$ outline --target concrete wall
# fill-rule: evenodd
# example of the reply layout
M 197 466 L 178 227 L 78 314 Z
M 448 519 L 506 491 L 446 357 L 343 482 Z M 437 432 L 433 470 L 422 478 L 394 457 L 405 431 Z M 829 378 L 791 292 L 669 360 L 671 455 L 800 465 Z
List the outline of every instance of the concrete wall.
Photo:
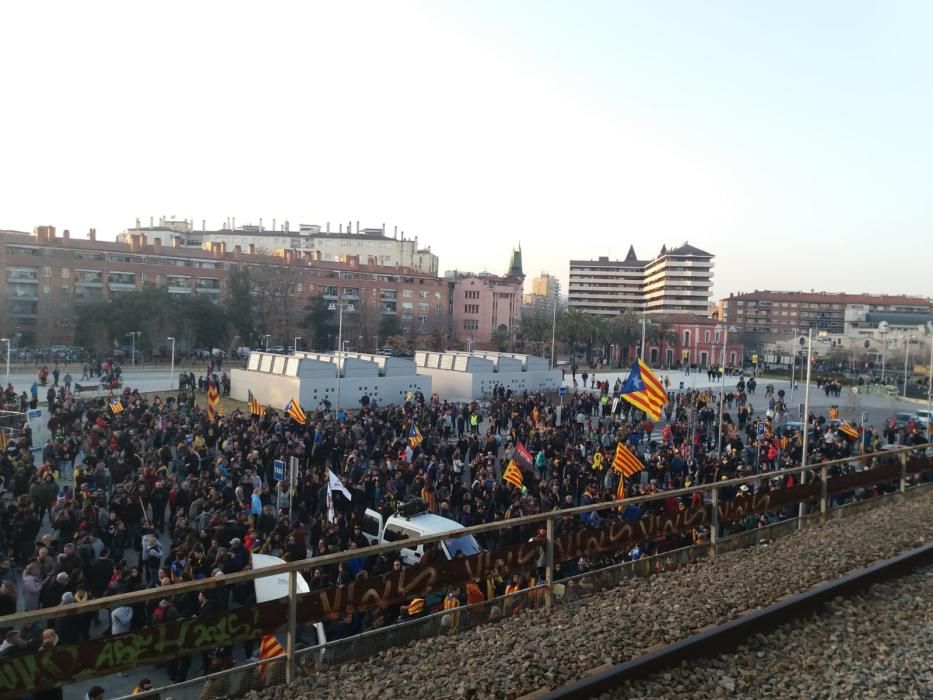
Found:
M 231 395 L 235 400 L 246 401 L 250 389 L 263 406 L 270 405 L 278 410 L 282 409 L 292 397 L 296 398 L 306 410 L 315 410 L 325 397 L 334 406 L 337 401 L 337 377 L 307 376 L 297 378 L 239 369 L 233 369 L 231 373 Z M 381 405 L 404 403 L 408 392 L 420 391 L 426 396 L 430 396 L 432 389 L 431 377 L 422 375 L 391 377 L 343 377 L 340 382 L 340 407 L 347 409 L 356 409 L 360 408 L 359 399 L 365 394 Z

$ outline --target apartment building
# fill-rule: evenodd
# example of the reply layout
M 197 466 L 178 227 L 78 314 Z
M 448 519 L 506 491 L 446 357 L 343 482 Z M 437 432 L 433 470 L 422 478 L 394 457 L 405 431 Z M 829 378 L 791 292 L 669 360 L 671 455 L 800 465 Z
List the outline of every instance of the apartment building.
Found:
M 537 310 L 553 311 L 554 304 L 559 304 L 560 300 L 560 280 L 555 276 L 542 272 L 539 276 L 531 279 L 531 293 L 523 295 L 523 304 L 526 311 Z
M 628 310 L 656 313 L 685 313 L 706 315 L 710 298 L 713 273 L 713 255 L 687 243 L 670 249 L 663 245 L 655 259 L 640 260 L 631 245 L 624 260 L 611 260 L 606 256 L 593 260 L 571 260 L 569 272 L 568 306 L 590 314 L 614 316 Z
M 360 261 L 377 266 L 410 268 L 432 275 L 438 275 L 438 257 L 427 247 L 419 247 L 418 237 L 407 237 L 396 228 L 392 236 L 386 235 L 385 227 L 360 229 L 358 221 L 354 233 L 351 229 L 351 222 L 339 224 L 333 232 L 329 223 L 325 226 L 303 224 L 296 230 L 291 230 L 287 221 L 279 225 L 274 221 L 271 229 L 265 228 L 262 223 L 237 227 L 234 219 L 227 220 L 221 230 L 206 230 L 202 221 L 202 230 L 195 230 L 193 221 L 161 218 L 157 223 L 152 219 L 149 226 L 141 226 L 138 219 L 136 225 L 118 236 L 118 241 L 128 243 L 133 235 L 145 235 L 150 240 L 157 237 L 168 245 L 179 239 L 182 247 L 210 249 L 213 244 L 222 243 L 232 251 L 238 244 L 244 251 L 251 245 L 258 252 L 271 253 L 276 250 L 283 249 L 317 253 L 322 261 L 345 262 L 348 257 L 357 256 Z
M 37 226 L 32 234 L 15 231 L 0 231 L 0 273 L 5 278 L 4 298 L 0 304 L 0 333 L 22 345 L 72 344 L 76 309 L 83 303 L 103 300 L 118 301 L 120 296 L 149 284 L 162 286 L 175 295 L 200 295 L 218 303 L 227 293 L 227 278 L 232 270 L 250 267 L 287 287 L 288 295 L 297 299 L 296 308 L 312 295 L 321 294 L 325 300 L 352 302 L 354 309 L 343 317 L 348 327 L 359 326 L 359 333 L 374 334 L 382 317 L 397 317 L 404 333 L 439 335 L 446 338 L 449 333 L 450 283 L 446 280 L 411 269 L 360 263 L 358 256 L 348 254 L 342 262 L 322 260 L 319 252 L 277 249 L 270 254 L 259 253 L 253 245 L 228 249 L 224 243 L 212 243 L 209 250 L 185 247 L 176 236 L 165 246 L 161 237 L 150 238 L 139 232 L 124 238 L 124 242 L 98 241 L 93 228 L 85 239 L 72 237 L 67 229 L 60 237 L 53 226 Z
M 933 310 L 933 303 L 929 298 L 892 295 L 879 295 L 797 291 L 795 292 L 757 290 L 748 293 L 732 294 L 720 302 L 722 318 L 730 325 L 742 330 L 759 333 L 791 333 L 798 329 L 812 329 L 840 335 L 846 331 L 847 311 L 850 325 L 861 320 L 870 320 L 879 313 L 885 318 L 891 314 L 913 319 L 912 326 L 925 321 Z
M 446 276 L 451 282 L 451 335 L 453 341 L 464 346 L 480 349 L 493 347 L 492 338 L 494 333 L 511 336 L 518 328 L 521 316 L 524 275 L 522 271 L 521 249 L 513 251 L 507 273 L 501 276 L 485 273 L 474 274 L 455 271 L 446 272 Z

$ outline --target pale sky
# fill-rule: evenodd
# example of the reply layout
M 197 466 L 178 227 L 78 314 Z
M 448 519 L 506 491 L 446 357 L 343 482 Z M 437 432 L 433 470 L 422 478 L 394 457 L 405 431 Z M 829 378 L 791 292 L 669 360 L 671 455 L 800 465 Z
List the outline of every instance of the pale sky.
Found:
M 111 238 L 139 218 L 177 216 L 219 227 L 225 220 L 322 224 L 360 220 L 362 226 L 398 226 L 438 252 L 441 267 L 504 272 L 511 246 L 521 242 L 527 275 L 554 272 L 566 283 L 569 258 L 623 257 L 631 243 L 642 258 L 685 240 L 716 255 L 714 298 L 757 288 L 932 294 L 933 168 L 933 2 L 508 2 L 206 2 L 181 2 L 5 2 L 0 7 L 0 227 L 27 230 L 40 223 Z

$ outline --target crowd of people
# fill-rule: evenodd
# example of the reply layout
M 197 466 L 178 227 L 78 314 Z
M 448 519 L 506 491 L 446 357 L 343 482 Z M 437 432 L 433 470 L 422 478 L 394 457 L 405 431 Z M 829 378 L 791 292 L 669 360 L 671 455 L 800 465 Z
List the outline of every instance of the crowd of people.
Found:
M 56 607 L 148 588 L 165 588 L 165 596 L 148 604 L 114 605 L 105 616 L 94 613 L 56 618 L 47 628 L 3 629 L 2 657 L 50 645 L 67 644 L 256 602 L 252 582 L 178 596 L 171 585 L 249 569 L 251 552 L 273 554 L 289 562 L 364 547 L 363 514 L 368 507 L 388 516 L 410 499 L 422 499 L 427 510 L 467 526 L 616 499 L 619 476 L 610 466 L 618 441 L 630 446 L 645 466 L 624 484 L 626 496 L 651 494 L 800 464 L 803 432 L 783 429 L 783 392 L 767 391 L 769 408 L 760 413 L 750 407 L 755 380 L 742 378 L 726 393 L 719 430 L 719 387 L 669 392 L 663 416 L 657 423 L 616 396 L 621 385 L 600 381 L 563 399 L 498 390 L 485 402 L 454 403 L 416 392 L 404 405 L 380 405 L 366 398 L 358 410 L 334 412 L 325 404 L 307 412 L 305 424 L 270 406 L 261 417 L 237 409 L 210 421 L 201 392 L 224 379 L 213 372 L 167 396 L 147 397 L 126 388 L 115 399 L 77 397 L 61 385 L 49 394 L 50 438 L 34 465 L 29 425 L 16 426 L 0 459 L 4 498 L 0 519 L 1 615 L 26 610 Z M 811 413 L 807 420 L 811 463 L 853 455 L 888 438 L 915 445 L 926 441 L 921 431 L 887 436 L 870 429 L 854 439 L 840 430 L 839 422 Z M 378 555 L 308 571 L 312 589 L 348 583 L 404 566 L 398 556 Z M 568 577 L 611 563 L 702 540 L 709 534 L 699 530 L 641 544 L 628 551 L 558 563 L 558 577 Z M 541 571 L 532 570 L 445 591 L 439 605 L 448 608 L 531 587 Z M 429 612 L 431 606 L 403 605 L 329 621 L 328 637 L 332 639 Z M 632 518 L 692 503 L 673 499 L 558 521 L 558 534 L 613 518 Z M 204 672 L 233 663 L 231 647 L 174 660 L 166 665 L 171 681 L 183 681 L 192 670 Z M 542 536 L 536 529 L 507 528 L 476 536 L 482 546 L 490 550 Z M 521 445 L 531 457 L 521 489 L 502 479 L 504 467 L 519 453 Z M 294 489 L 275 479 L 273 460 L 296 457 L 300 466 Z M 790 511 L 759 516 L 723 528 L 751 528 L 791 515 Z M 794 480 L 762 478 L 757 489 L 787 488 Z M 17 407 L 24 399 L 9 385 L 1 398 L 5 406 Z M 328 469 L 337 475 L 351 496 L 349 500 L 329 486 Z M 426 546 L 425 557 L 439 557 L 439 549 Z M 254 642 L 245 643 L 247 658 L 257 650 Z

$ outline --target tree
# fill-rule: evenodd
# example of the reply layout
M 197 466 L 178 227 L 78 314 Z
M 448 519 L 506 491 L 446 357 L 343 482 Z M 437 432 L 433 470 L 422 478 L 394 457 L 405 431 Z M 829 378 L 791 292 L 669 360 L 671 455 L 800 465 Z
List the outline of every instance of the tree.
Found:
M 620 368 L 629 362 L 629 353 L 631 346 L 640 338 L 640 322 L 631 311 L 626 311 L 617 317 L 613 318 L 610 322 L 607 335 L 610 343 L 620 347 L 617 366 Z
M 304 339 L 308 347 L 314 352 L 325 352 L 332 351 L 335 346 L 334 339 L 337 329 L 337 321 L 334 312 L 329 310 L 327 301 L 319 294 L 308 299 L 304 309 L 304 317 L 301 324 L 304 332 Z
M 505 326 L 499 326 L 491 335 L 490 342 L 497 351 L 502 352 L 506 351 L 507 348 L 511 339 L 511 332 Z
M 243 344 L 252 347 L 257 344 L 255 322 L 254 305 L 252 295 L 252 280 L 249 266 L 245 266 L 239 269 L 231 270 L 227 280 L 227 297 L 224 304 L 226 313 Z
M 658 365 L 663 364 L 664 360 L 664 350 L 666 345 L 676 344 L 677 336 L 670 321 L 663 317 L 658 317 L 651 320 L 646 332 L 647 340 L 653 345 L 658 348 Z
M 395 337 L 401 337 L 403 332 L 402 326 L 396 315 L 383 315 L 380 321 L 378 335 L 384 347 L 391 347 L 396 350 L 395 346 L 390 343 L 390 338 Z

